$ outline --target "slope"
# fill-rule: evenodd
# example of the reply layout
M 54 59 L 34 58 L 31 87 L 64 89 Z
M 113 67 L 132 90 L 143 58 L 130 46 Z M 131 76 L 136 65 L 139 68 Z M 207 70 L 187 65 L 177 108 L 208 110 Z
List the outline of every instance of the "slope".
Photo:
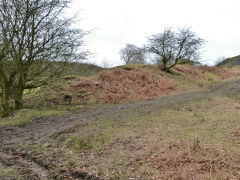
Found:
M 235 57 L 228 58 L 221 62 L 216 65 L 218 67 L 227 67 L 240 66 L 240 54 L 239 56 L 235 56 Z
M 240 107 L 238 103 L 240 88 L 240 79 L 224 82 L 217 82 L 214 87 L 204 91 L 181 94 L 169 97 L 163 97 L 150 100 L 118 105 L 110 105 L 106 107 L 96 107 L 77 114 L 70 114 L 33 119 L 31 123 L 24 126 L 6 127 L 0 129 L 0 162 L 6 170 L 11 169 L 9 174 L 4 176 L 15 178 L 20 176 L 24 179 L 146 179 L 176 179 L 180 178 L 189 179 L 200 177 L 205 178 L 223 178 L 236 179 L 240 177 L 238 171 L 240 167 L 239 160 L 239 123 Z
M 104 104 L 122 103 L 154 98 L 160 96 L 164 96 L 177 94 L 200 90 L 206 87 L 211 83 L 225 79 L 239 76 L 239 72 L 235 72 L 231 69 L 202 66 L 178 65 L 173 69 L 173 73 L 171 74 L 161 71 L 158 66 L 150 65 L 127 65 L 104 70 L 89 77 L 77 76 L 66 76 L 57 81 L 53 81 L 47 86 L 37 89 L 31 93 L 27 94 L 25 97 L 26 106 L 45 106 L 68 105 Z

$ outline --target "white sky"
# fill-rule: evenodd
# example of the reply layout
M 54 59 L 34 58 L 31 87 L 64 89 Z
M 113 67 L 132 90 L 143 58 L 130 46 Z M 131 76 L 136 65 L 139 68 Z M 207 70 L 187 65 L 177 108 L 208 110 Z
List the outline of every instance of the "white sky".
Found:
M 175 28 L 182 27 L 189 27 L 199 36 L 208 41 L 203 50 L 202 61 L 208 64 L 213 64 L 218 58 L 223 56 L 228 57 L 240 55 L 240 0 L 74 0 L 71 8 L 71 12 L 80 11 L 80 18 L 84 20 L 80 21 L 79 27 L 88 30 L 94 29 L 92 33 L 86 38 L 86 43 L 90 51 L 97 54 L 89 60 L 97 64 L 101 64 L 104 60 L 109 62 L 112 65 L 119 65 L 124 63 L 120 60 L 119 51 L 127 43 L 132 43 L 138 46 L 142 46 L 147 40 L 147 38 L 153 34 L 161 33 L 165 27 L 171 27 Z

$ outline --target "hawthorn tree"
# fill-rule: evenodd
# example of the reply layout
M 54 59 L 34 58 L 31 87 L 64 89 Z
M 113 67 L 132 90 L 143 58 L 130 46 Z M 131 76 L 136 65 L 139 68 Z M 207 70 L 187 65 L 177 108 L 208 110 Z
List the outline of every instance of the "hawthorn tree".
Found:
M 71 2 L 71 0 L 0 0 L 0 85 L 2 92 L 0 105 L 2 113 L 8 114 L 9 108 L 9 98 L 14 99 L 15 105 L 15 109 L 19 109 L 23 107 L 23 103 L 22 99 L 24 89 L 33 88 L 39 86 L 49 78 L 57 75 L 63 71 L 66 63 L 70 61 L 85 59 L 88 53 L 83 48 L 84 43 L 83 38 L 88 32 L 72 27 L 75 22 L 76 17 L 67 18 L 63 16 L 66 9 Z
M 144 64 L 145 62 L 145 54 L 144 49 L 138 47 L 132 44 L 126 44 L 126 47 L 125 47 L 121 49 L 120 50 L 120 56 L 123 61 L 127 64 Z
M 153 35 L 148 39 L 148 43 L 146 46 L 147 51 L 156 55 L 158 59 L 157 60 L 157 61 L 161 67 L 161 69 L 165 71 L 170 72 L 170 69 L 175 66 L 178 62 L 179 60 L 184 59 L 194 60 L 198 60 L 200 56 L 200 51 L 201 46 L 205 43 L 204 39 L 200 38 L 201 37 L 196 36 L 196 34 L 189 29 L 191 28 L 182 28 L 177 30 L 179 31 L 174 31 L 170 28 L 168 28 L 164 30 L 164 32 L 159 34 Z

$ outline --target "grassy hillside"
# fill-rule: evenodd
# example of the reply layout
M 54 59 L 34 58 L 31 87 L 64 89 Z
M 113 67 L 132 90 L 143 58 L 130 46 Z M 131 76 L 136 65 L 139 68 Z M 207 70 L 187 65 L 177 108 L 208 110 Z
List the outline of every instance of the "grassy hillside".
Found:
M 216 65 L 218 67 L 227 67 L 240 66 L 240 54 L 239 56 L 235 56 L 235 57 L 228 58 L 221 62 Z
M 239 68 L 224 68 L 201 66 L 179 65 L 173 68 L 172 74 L 161 71 L 158 66 L 148 65 L 126 65 L 100 71 L 88 77 L 75 74 L 66 74 L 60 79 L 50 81 L 49 85 L 26 92 L 24 96 L 25 106 L 30 108 L 18 111 L 11 117 L 0 119 L 0 179 L 16 179 L 20 177 L 24 179 L 69 179 L 117 179 L 121 180 L 132 179 L 239 179 L 240 159 L 240 125 L 239 121 L 240 111 L 239 99 L 240 77 Z
M 103 70 L 104 70 L 103 68 L 92 64 L 80 63 L 72 62 L 74 63 L 70 63 L 66 66 L 65 70 L 62 75 L 65 76 L 89 76 L 94 75 L 94 74 Z
M 60 80 L 53 81 L 48 85 L 25 93 L 25 102 L 26 106 L 43 106 L 66 105 L 101 104 L 110 103 L 120 103 L 145 99 L 150 99 L 156 97 L 176 94 L 200 90 L 201 89 L 207 86 L 211 83 L 221 80 L 238 76 L 239 74 L 231 69 L 229 69 L 204 66 L 179 65 L 174 68 L 172 74 L 161 71 L 158 66 L 150 65 L 125 65 L 102 71 L 95 73 L 98 68 L 90 66 L 88 67 L 93 70 L 87 72 L 87 75 L 94 74 L 88 77 L 79 76 L 77 73 L 82 74 L 77 71 L 77 65 L 71 73 L 70 69 Z
M 24 102 L 25 108 L 21 111 L 14 112 L 14 115 L 1 121 L 0 126 L 15 125 L 23 124 L 28 122 L 32 119 L 38 117 L 58 114 L 60 115 L 75 111 L 74 109 L 82 109 L 86 106 L 101 106 L 105 104 L 113 104 L 131 102 L 152 99 L 161 96 L 168 96 L 190 92 L 204 90 L 210 85 L 218 81 L 233 78 L 240 76 L 239 69 L 233 69 L 202 66 L 178 65 L 173 68 L 173 72 L 172 74 L 161 71 L 158 66 L 152 65 L 128 65 L 116 67 L 109 69 L 103 69 L 93 65 L 73 63 L 67 67 L 66 71 L 60 79 L 53 80 L 44 86 L 30 90 L 24 91 Z
M 61 134 L 55 139 L 61 143 L 61 147 L 66 148 L 65 155 L 73 165 L 86 170 L 91 174 L 97 175 L 106 179 L 128 179 L 132 178 L 137 179 L 197 179 L 201 176 L 201 179 L 236 179 L 233 177 L 239 177 L 239 138 L 239 134 L 237 130 L 239 127 L 239 104 L 229 98 L 219 96 L 190 101 L 187 103 L 178 103 L 172 99 L 174 105 L 164 108 L 155 103 L 151 108 L 143 107 L 148 110 L 127 110 L 119 116 L 116 112 L 104 116 L 100 116 L 97 121 L 87 123 L 83 126 L 78 127 L 74 131 Z M 67 153 L 72 152 L 71 156 Z
M 62 74 L 61 73 L 61 78 L 66 79 L 73 79 L 80 76 L 87 77 L 94 75 L 94 74 L 99 72 L 103 70 L 104 70 L 104 68 L 91 64 L 83 63 L 71 62 L 73 63 L 68 63 L 64 66 L 64 70 Z M 54 66 L 58 67 L 63 67 L 62 62 L 53 62 L 55 63 Z M 46 75 L 44 72 L 40 77 L 39 79 L 40 79 Z M 0 88 L 0 96 L 1 94 L 1 86 Z M 35 92 L 35 90 L 31 91 L 30 89 L 30 92 Z M 28 89 L 27 93 L 29 91 Z M 61 69 L 63 68 L 59 68 Z M 47 71 L 46 73 L 48 73 Z M 51 82 L 50 83 L 51 85 Z M 49 83 L 48 84 L 49 86 Z

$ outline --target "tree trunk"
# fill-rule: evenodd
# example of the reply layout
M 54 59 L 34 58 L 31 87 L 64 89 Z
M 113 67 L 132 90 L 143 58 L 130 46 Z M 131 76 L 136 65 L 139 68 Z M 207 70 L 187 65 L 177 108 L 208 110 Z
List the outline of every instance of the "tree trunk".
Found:
M 23 90 L 22 90 L 18 92 L 17 92 L 14 97 L 15 105 L 15 109 L 18 110 L 22 109 L 23 107 Z
M 166 72 L 169 72 L 169 69 L 165 63 L 163 63 L 161 69 Z
M 168 61 L 164 56 L 162 59 L 161 69 L 166 72 L 168 71 L 167 66 Z
M 10 111 L 9 100 L 9 95 L 10 97 L 9 92 L 10 94 L 7 83 L 6 82 L 2 82 L 2 93 L 1 100 L 0 104 L 1 116 L 8 116 Z
M 15 108 L 17 110 L 19 110 L 23 108 L 23 92 L 26 86 L 26 77 L 24 73 L 25 69 L 21 66 L 20 67 L 20 76 L 18 80 L 18 84 L 16 88 L 15 86 L 15 96 L 14 94 Z

